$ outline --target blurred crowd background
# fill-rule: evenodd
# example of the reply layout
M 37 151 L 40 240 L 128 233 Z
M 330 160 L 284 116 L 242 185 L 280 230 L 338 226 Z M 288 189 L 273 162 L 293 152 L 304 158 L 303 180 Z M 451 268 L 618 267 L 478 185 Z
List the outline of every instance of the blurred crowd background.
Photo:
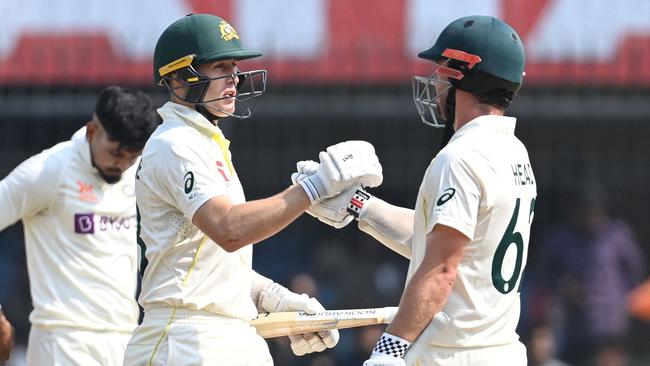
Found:
M 508 114 L 518 117 L 517 135 L 528 146 L 539 191 L 522 291 L 522 309 L 519 333 L 528 347 L 530 365 L 650 365 L 650 328 L 647 287 L 650 252 L 650 194 L 650 0 L 589 1 L 561 0 L 298 0 L 181 0 L 160 2 L 153 0 L 97 2 L 78 0 L 30 0 L 19 2 L 1 0 L 0 13 L 0 178 L 28 157 L 68 138 L 90 119 L 98 90 L 113 83 L 143 89 L 162 105 L 166 91 L 153 87 L 151 57 L 157 37 L 169 23 L 188 13 L 210 12 L 228 19 L 238 31 L 245 46 L 265 52 L 259 60 L 239 63 L 242 69 L 265 68 L 269 73 L 268 88 L 252 120 L 224 120 L 219 123 L 232 143 L 233 159 L 249 200 L 266 197 L 288 187 L 297 160 L 315 159 L 321 148 L 346 139 L 362 139 L 373 143 L 384 168 L 384 184 L 371 192 L 394 204 L 413 208 L 423 172 L 439 148 L 443 132 L 421 124 L 412 100 L 411 76 L 429 74 L 430 69 L 414 55 L 433 44 L 440 30 L 451 20 L 464 15 L 487 14 L 503 18 L 519 31 L 527 50 L 527 73 L 520 96 L 516 98 Z M 409 262 L 358 230 L 355 223 L 336 231 L 305 214 L 283 232 L 255 247 L 254 268 L 296 291 L 318 297 L 327 309 L 358 308 L 398 305 Z M 0 231 L 0 304 L 17 331 L 17 348 L 9 365 L 23 365 L 31 306 L 21 224 Z M 361 365 L 383 327 L 343 331 L 338 347 L 315 356 L 295 358 L 286 339 L 270 341 L 277 366 Z

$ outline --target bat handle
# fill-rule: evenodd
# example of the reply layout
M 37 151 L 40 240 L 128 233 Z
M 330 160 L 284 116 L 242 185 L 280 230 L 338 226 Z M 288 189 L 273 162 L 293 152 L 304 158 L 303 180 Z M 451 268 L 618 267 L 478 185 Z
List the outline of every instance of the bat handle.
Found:
M 390 324 L 394 319 L 399 309 L 398 307 L 385 307 L 383 313 L 383 319 L 382 323 L 386 324 Z
M 427 347 L 432 337 L 446 326 L 450 321 L 449 316 L 443 312 L 438 312 L 433 318 L 426 328 L 409 348 L 404 356 L 404 360 L 407 366 L 413 366 L 419 356 Z

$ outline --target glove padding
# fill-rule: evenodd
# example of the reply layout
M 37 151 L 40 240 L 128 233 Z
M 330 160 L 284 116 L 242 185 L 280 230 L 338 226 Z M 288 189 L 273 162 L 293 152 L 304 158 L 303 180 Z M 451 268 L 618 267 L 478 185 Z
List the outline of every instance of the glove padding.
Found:
M 347 181 L 353 179 L 364 186 L 373 187 L 379 186 L 383 182 L 382 168 L 373 145 L 365 141 L 346 141 L 328 147 L 326 150 L 333 163 L 338 169 L 341 181 Z
M 356 184 L 371 187 L 375 187 L 381 184 L 383 180 L 382 169 L 373 147 L 370 143 L 363 141 L 345 141 L 327 148 L 325 152 L 321 151 L 319 155 L 320 163 L 315 173 L 298 181 L 313 203 L 334 195 Z
M 311 298 L 305 294 L 299 295 L 276 283 L 271 283 L 264 288 L 259 297 L 258 309 L 268 312 L 303 311 L 307 313 L 312 314 L 325 311 L 325 309 L 315 298 Z M 334 347 L 338 342 L 339 338 L 339 333 L 337 329 L 328 330 L 298 335 L 290 335 L 291 347 L 294 354 L 300 356 L 310 353 L 316 352 L 320 352 L 328 348 Z
M 357 218 L 361 212 L 365 212 L 369 204 L 370 195 L 365 192 L 360 184 L 356 184 L 337 195 L 320 201 L 311 205 L 306 211 L 310 215 L 322 222 L 337 229 L 343 228 L 354 220 L 355 216 L 350 213 L 350 208 L 352 204 Z M 317 171 L 319 164 L 314 161 L 309 160 L 307 161 L 301 161 L 297 163 L 297 171 L 292 174 L 291 178 L 294 185 Z M 358 191 L 364 192 L 365 196 L 359 200 L 352 201 Z

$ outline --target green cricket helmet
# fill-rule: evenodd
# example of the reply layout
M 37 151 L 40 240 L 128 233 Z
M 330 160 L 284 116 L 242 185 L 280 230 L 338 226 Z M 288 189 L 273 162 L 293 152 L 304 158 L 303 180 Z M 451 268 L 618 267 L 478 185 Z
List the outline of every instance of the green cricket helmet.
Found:
M 238 118 L 248 118 L 253 114 L 254 106 L 252 99 L 260 96 L 264 93 L 266 84 L 266 70 L 258 70 L 243 72 L 237 70 L 236 74 L 213 78 L 207 77 L 197 71 L 196 66 L 217 61 L 230 59 L 239 60 L 249 59 L 261 56 L 260 52 L 247 49 L 243 47 L 238 33 L 227 21 L 217 16 L 206 14 L 191 14 L 174 22 L 161 34 L 155 47 L 153 63 L 154 69 L 154 79 L 157 86 L 165 86 L 177 97 L 189 103 L 194 104 L 196 109 L 210 119 L 217 119 L 208 109 L 216 109 L 208 104 L 217 100 L 229 98 L 235 98 L 237 109 L 234 114 L 219 110 L 217 111 Z M 211 81 L 224 78 L 238 78 L 237 94 L 233 96 L 226 96 L 209 100 L 203 100 Z M 186 95 L 181 98 L 175 91 L 179 88 L 188 88 Z M 172 80 L 178 81 L 181 86 L 173 89 L 171 85 Z
M 475 94 L 481 94 L 500 89 L 509 92 L 514 96 L 518 91 L 523 81 L 525 59 L 523 43 L 515 30 L 503 21 L 493 17 L 476 15 L 459 18 L 450 23 L 442 32 L 432 47 L 419 53 L 418 56 L 438 63 L 436 70 L 431 77 L 416 76 L 414 80 L 414 100 L 424 123 L 440 127 L 444 126 L 440 118 L 445 119 L 440 110 L 441 101 L 437 100 L 436 84 L 446 83 L 453 95 L 453 88 Z M 438 80 L 437 75 L 447 76 L 448 81 Z

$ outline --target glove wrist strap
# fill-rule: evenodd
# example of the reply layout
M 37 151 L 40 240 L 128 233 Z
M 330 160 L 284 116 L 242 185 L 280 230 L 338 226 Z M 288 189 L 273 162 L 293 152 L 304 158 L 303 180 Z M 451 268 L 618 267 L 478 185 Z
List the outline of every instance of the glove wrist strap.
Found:
M 360 216 L 367 208 L 368 201 L 373 197 L 361 187 L 355 191 L 347 206 L 347 212 L 353 216 L 358 220 Z
M 376 357 L 381 357 L 390 356 L 398 358 L 403 358 L 403 357 L 410 346 L 411 342 L 394 335 L 384 332 L 377 343 L 372 353 L 371 358 Z
M 299 182 L 305 192 L 308 196 L 312 204 L 317 202 L 324 198 L 328 195 L 327 189 L 324 184 L 318 173 L 316 173 L 306 178 Z

